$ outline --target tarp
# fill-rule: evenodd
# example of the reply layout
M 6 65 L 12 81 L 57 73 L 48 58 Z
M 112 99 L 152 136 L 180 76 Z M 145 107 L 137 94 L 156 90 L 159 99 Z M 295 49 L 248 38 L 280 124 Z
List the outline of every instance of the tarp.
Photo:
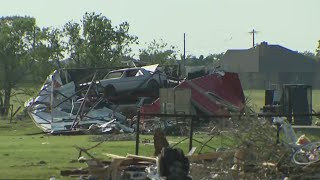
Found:
M 197 108 L 201 111 L 208 115 L 227 115 L 231 111 L 242 111 L 244 107 L 245 99 L 243 91 L 238 74 L 234 73 L 227 72 L 223 73 L 216 73 L 204 76 L 194 79 L 190 80 L 186 80 L 181 83 L 174 88 L 187 88 L 191 89 L 192 94 L 191 99 L 192 105 Z M 155 102 L 149 105 L 146 105 L 141 108 L 141 113 L 160 113 L 160 102 L 158 98 Z

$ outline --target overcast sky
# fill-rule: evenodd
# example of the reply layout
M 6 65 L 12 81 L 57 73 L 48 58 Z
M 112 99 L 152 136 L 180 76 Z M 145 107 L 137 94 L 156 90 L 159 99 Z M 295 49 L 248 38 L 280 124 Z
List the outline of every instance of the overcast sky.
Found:
M 0 0 L 0 16 L 25 15 L 36 17 L 38 26 L 46 26 L 61 27 L 67 22 L 71 20 L 79 22 L 85 12 L 97 12 L 101 13 L 108 18 L 116 25 L 124 21 L 128 21 L 130 25 L 130 33 L 134 35 L 138 36 L 140 43 L 139 47 L 134 47 L 135 50 L 146 47 L 145 43 L 151 42 L 154 39 L 162 39 L 169 44 L 177 46 L 182 54 L 183 50 L 183 33 L 186 33 L 186 46 L 187 54 L 197 55 L 224 52 L 228 49 L 244 49 L 252 47 L 252 37 L 249 33 L 253 28 L 259 32 L 256 36 L 256 42 L 259 43 L 265 41 L 271 44 L 278 44 L 293 50 L 302 52 L 307 51 L 314 52 L 320 39 L 320 0 L 156 0 L 40 0 Z

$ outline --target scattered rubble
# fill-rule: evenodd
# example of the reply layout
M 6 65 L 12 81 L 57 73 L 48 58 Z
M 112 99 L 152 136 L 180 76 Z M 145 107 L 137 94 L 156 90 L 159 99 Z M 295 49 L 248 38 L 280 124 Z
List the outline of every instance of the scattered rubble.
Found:
M 230 119 L 234 124 L 238 131 L 220 131 L 216 129 L 215 136 L 227 136 L 236 140 L 233 147 L 223 148 L 216 148 L 221 150 L 197 154 L 195 148 L 186 155 L 179 149 L 163 148 L 159 156 L 150 157 L 131 155 L 129 154 L 125 157 L 112 154 L 103 153 L 112 159 L 111 161 L 98 160 L 91 156 L 91 159 L 87 159 L 88 168 L 83 169 L 81 172 L 82 177 L 103 177 L 109 179 L 135 179 L 134 176 L 138 179 L 147 179 L 160 180 L 160 177 L 164 175 L 170 180 L 168 172 L 174 172 L 172 179 L 273 179 L 283 179 L 286 177 L 290 179 L 319 179 L 320 175 L 319 171 L 320 165 L 320 142 L 310 142 L 306 136 L 302 136 L 294 142 L 289 142 L 287 138 L 291 135 L 290 126 L 284 132 L 284 138 L 277 145 L 276 127 L 268 122 L 254 117 L 247 117 L 242 119 Z M 61 171 L 62 175 L 79 175 L 80 169 L 72 171 Z M 286 124 L 284 120 L 282 123 Z

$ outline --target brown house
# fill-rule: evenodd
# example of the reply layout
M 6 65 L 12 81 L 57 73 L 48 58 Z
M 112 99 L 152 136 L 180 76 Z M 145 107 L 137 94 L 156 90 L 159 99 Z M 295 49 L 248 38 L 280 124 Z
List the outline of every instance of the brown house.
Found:
M 278 45 L 268 45 L 265 41 L 255 47 L 249 49 L 239 50 L 228 50 L 222 58 L 221 63 L 221 67 L 226 71 L 239 73 L 242 84 L 244 88 L 268 88 L 272 84 L 304 84 L 311 85 L 316 88 L 320 88 L 320 64 L 317 60 L 299 53 Z

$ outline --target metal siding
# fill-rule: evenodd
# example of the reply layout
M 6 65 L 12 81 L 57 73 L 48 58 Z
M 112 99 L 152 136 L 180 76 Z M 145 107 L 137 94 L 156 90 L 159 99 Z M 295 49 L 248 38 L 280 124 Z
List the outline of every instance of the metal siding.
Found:
M 225 75 L 221 76 L 217 74 L 213 74 L 205 76 L 191 80 L 197 87 L 206 92 L 212 92 L 214 93 L 223 99 L 238 107 L 240 109 L 244 109 L 244 103 L 245 99 L 240 81 L 236 73 L 225 73 Z M 191 89 L 191 100 L 193 105 L 197 107 L 204 112 L 210 115 L 217 114 L 227 114 L 230 113 L 226 110 L 221 108 L 221 105 L 217 104 L 217 102 L 211 100 L 196 88 L 189 83 L 185 81 L 174 88 L 186 88 Z M 159 99 L 151 105 L 148 105 L 141 108 L 144 113 L 160 113 L 160 104 Z

